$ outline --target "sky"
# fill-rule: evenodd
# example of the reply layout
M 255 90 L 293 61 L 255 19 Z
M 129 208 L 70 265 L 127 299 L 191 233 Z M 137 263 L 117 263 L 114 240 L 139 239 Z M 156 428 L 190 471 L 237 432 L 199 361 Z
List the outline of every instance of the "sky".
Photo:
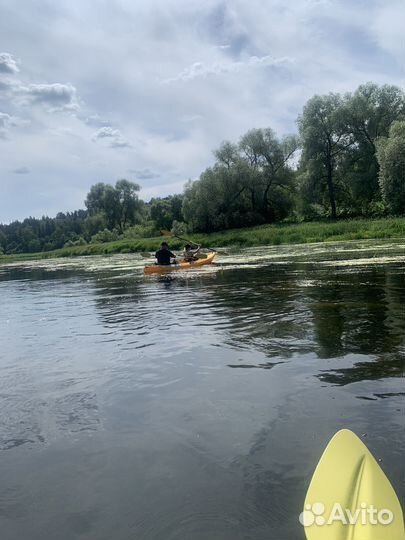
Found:
M 281 136 L 296 132 L 296 119 L 306 101 L 315 94 L 352 91 L 367 81 L 404 86 L 405 78 L 405 2 L 401 0 L 251 0 L 57 0 L 0 0 L 0 223 L 31 216 L 38 217 L 83 208 L 85 196 L 92 184 L 126 178 L 140 184 L 143 199 L 180 192 L 188 179 L 196 179 L 202 171 L 213 163 L 213 152 L 223 140 L 237 141 L 250 128 L 271 127 Z

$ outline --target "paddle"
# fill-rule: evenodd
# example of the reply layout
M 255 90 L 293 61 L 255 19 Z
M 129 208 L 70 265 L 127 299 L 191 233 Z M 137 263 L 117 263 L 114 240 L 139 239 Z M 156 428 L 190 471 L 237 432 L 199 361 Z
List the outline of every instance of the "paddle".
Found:
M 405 540 L 405 532 L 401 505 L 393 488 L 381 468 L 363 442 L 351 431 L 344 429 L 335 434 L 329 443 L 318 463 L 306 495 L 304 510 L 299 519 L 304 524 L 307 540 Z
M 164 236 L 169 236 L 177 238 L 182 241 L 188 243 L 195 245 L 193 246 L 197 246 L 200 245 L 191 240 L 183 237 L 181 237 L 174 233 L 170 231 L 165 230 L 161 230 L 160 233 Z M 207 246 L 206 250 L 207 249 L 211 250 L 209 251 L 217 252 L 217 250 L 211 247 Z

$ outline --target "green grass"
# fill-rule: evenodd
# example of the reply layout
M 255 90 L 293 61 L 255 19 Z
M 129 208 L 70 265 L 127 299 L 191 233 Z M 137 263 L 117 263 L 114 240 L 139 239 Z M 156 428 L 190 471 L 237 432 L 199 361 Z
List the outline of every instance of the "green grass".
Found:
M 232 230 L 221 233 L 210 235 L 209 240 L 213 246 L 219 246 L 237 245 L 246 246 L 290 244 L 337 241 L 368 239 L 379 239 L 400 237 L 405 235 L 405 220 L 400 218 L 393 218 L 389 219 L 369 220 L 348 220 L 332 222 L 314 222 L 295 224 L 267 225 L 248 229 Z
M 387 218 L 385 219 L 357 219 L 332 222 L 312 222 L 296 224 L 284 224 L 270 225 L 241 229 L 236 229 L 210 234 L 198 234 L 190 235 L 193 240 L 206 246 L 221 247 L 248 247 L 252 246 L 290 244 L 337 241 L 371 239 L 381 239 L 400 238 L 405 236 L 405 218 Z M 106 243 L 70 247 L 47 252 L 23 254 L 0 255 L 0 262 L 6 262 L 63 257 L 69 257 L 91 255 L 108 255 L 116 253 L 130 253 L 155 251 L 162 241 L 162 237 L 134 239 L 124 239 Z M 169 239 L 171 248 L 180 249 L 184 243 L 176 238 Z

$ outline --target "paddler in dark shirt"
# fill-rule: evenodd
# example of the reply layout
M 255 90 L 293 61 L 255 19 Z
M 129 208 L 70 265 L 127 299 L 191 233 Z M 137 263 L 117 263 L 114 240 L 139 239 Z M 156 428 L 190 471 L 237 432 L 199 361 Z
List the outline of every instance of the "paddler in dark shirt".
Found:
M 169 246 L 166 242 L 162 242 L 161 247 L 155 254 L 155 256 L 157 260 L 157 264 L 160 265 L 170 265 L 171 263 L 171 258 L 175 259 L 176 256 L 169 250 Z

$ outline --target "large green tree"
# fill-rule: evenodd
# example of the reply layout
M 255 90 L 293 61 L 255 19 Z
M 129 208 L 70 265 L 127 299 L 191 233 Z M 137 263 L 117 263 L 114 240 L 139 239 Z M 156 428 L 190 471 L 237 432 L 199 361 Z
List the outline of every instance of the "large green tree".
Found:
M 271 129 L 254 129 L 245 134 L 237 145 L 226 141 L 214 152 L 216 159 L 215 165 L 203 172 L 198 181 L 190 183 L 186 188 L 184 196 L 183 211 L 186 221 L 196 230 L 207 231 L 246 226 L 267 222 L 272 222 L 286 217 L 292 203 L 291 193 L 294 186 L 294 173 L 290 161 L 298 146 L 297 137 L 287 137 L 280 141 Z
M 341 95 L 332 93 L 324 96 L 315 96 L 308 101 L 298 121 L 299 130 L 302 144 L 301 169 L 305 171 L 306 197 L 313 197 L 313 202 L 321 202 L 316 200 L 314 196 L 327 194 L 331 216 L 334 220 L 337 216 L 337 199 L 336 194 L 338 178 L 338 170 L 337 166 L 340 156 L 350 148 L 354 143 L 353 137 L 348 130 L 343 111 L 343 101 Z
M 92 186 L 85 200 L 85 204 L 91 217 L 98 215 L 104 216 L 109 230 L 116 228 L 122 232 L 127 226 L 135 224 L 141 220 L 141 215 L 142 203 L 139 199 L 138 194 L 140 188 L 138 184 L 122 179 L 116 182 L 115 187 L 109 184 L 102 183 L 98 183 Z
M 290 162 L 298 147 L 298 138 L 294 136 L 288 136 L 279 141 L 273 129 L 253 129 L 246 133 L 240 140 L 239 147 L 243 157 L 247 162 L 252 172 L 251 176 L 253 181 L 250 185 L 250 189 L 255 206 L 267 222 L 271 222 L 282 216 L 277 216 L 280 205 L 280 200 L 284 198 L 286 193 L 292 190 L 294 177 L 291 167 Z
M 152 198 L 149 203 L 150 216 L 158 229 L 163 229 L 170 230 L 174 221 L 180 222 L 183 221 L 182 208 L 183 196 L 178 194 L 162 198 Z
M 380 193 L 378 179 L 379 166 L 376 154 L 376 142 L 379 137 L 387 137 L 392 123 L 404 117 L 404 93 L 399 87 L 386 85 L 380 86 L 373 83 L 368 83 L 360 86 L 353 94 L 347 94 L 342 112 L 346 121 L 348 132 L 352 135 L 354 143 L 341 162 L 346 185 L 353 201 L 353 205 L 359 210 L 367 211 L 367 206 L 371 201 L 380 198 Z
M 140 186 L 137 184 L 124 179 L 116 181 L 115 187 L 119 204 L 119 222 L 118 226 L 121 233 L 128 225 L 132 225 L 141 221 L 141 213 L 142 203 L 139 199 L 138 194 L 140 190 Z
M 377 140 L 377 154 L 380 167 L 379 176 L 379 180 L 383 197 L 388 206 L 394 213 L 405 214 L 405 121 L 396 121 L 391 126 L 389 132 L 389 137 L 382 137 Z

